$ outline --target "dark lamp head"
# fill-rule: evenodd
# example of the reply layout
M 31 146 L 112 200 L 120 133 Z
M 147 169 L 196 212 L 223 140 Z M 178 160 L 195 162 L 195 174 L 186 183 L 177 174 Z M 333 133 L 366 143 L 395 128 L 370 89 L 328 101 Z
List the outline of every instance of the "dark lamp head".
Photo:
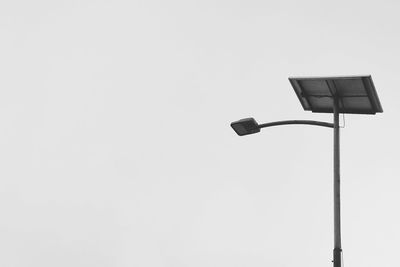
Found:
M 246 118 L 231 123 L 231 126 L 236 133 L 240 136 L 252 134 L 260 132 L 260 129 L 258 124 L 255 120 L 254 118 Z

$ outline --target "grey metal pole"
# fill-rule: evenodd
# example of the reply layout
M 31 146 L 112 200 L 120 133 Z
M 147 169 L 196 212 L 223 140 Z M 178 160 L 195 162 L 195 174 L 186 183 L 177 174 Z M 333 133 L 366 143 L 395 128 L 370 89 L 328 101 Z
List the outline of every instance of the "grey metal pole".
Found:
M 338 97 L 334 97 L 334 110 L 333 108 L 334 114 L 334 239 L 333 262 L 333 267 L 341 267 L 341 254 L 342 250 L 341 243 L 341 236 L 340 213 L 340 148 L 339 115 L 339 101 Z

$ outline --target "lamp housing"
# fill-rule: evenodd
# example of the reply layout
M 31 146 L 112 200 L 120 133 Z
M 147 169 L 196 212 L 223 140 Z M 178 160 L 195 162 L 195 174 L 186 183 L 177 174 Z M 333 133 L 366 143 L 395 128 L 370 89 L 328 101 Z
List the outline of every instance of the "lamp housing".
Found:
M 260 132 L 260 128 L 259 125 L 254 118 L 245 118 L 231 123 L 231 126 L 236 133 L 240 136 L 242 136 L 256 133 Z

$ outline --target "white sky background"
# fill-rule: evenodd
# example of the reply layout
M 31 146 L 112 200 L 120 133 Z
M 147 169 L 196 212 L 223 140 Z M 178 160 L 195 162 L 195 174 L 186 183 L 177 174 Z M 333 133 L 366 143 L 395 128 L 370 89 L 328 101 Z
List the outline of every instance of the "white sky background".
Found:
M 254 117 L 260 122 L 288 119 L 332 120 L 330 115 L 304 112 L 288 81 L 288 76 L 343 75 L 371 74 L 385 113 L 374 116 L 346 115 L 346 127 L 342 132 L 342 237 L 345 266 L 393 266 L 397 264 L 400 234 L 398 157 L 400 128 L 397 124 L 399 118 L 400 4 L 396 1 L 184 1 L 70 1 L 2 1 L 0 5 L 0 93 L 0 266 L 37 267 L 139 266 L 144 267 L 305 266 L 310 267 L 331 266 L 333 244 L 332 131 L 326 128 L 302 126 L 284 126 L 264 130 L 261 134 L 239 138 L 230 128 L 230 122 L 245 117 Z

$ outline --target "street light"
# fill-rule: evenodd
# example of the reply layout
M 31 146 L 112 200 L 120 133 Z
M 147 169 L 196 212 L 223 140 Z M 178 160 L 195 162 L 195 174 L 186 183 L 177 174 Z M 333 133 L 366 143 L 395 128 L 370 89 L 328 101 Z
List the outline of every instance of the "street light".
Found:
M 305 120 L 298 120 L 278 121 L 269 123 L 259 124 L 252 118 L 248 118 L 237 121 L 231 123 L 231 126 L 237 134 L 241 136 L 256 133 L 262 128 L 281 125 L 298 124 L 303 124 L 334 128 L 334 146 L 334 236 L 333 267 L 341 267 L 341 255 L 342 251 L 341 240 L 340 215 L 340 156 L 339 133 L 339 113 L 364 114 L 374 114 L 383 112 L 380 102 L 370 75 L 367 76 L 320 77 L 306 77 L 288 78 L 291 84 L 304 109 L 305 110 L 320 113 L 333 113 L 333 123 Z

